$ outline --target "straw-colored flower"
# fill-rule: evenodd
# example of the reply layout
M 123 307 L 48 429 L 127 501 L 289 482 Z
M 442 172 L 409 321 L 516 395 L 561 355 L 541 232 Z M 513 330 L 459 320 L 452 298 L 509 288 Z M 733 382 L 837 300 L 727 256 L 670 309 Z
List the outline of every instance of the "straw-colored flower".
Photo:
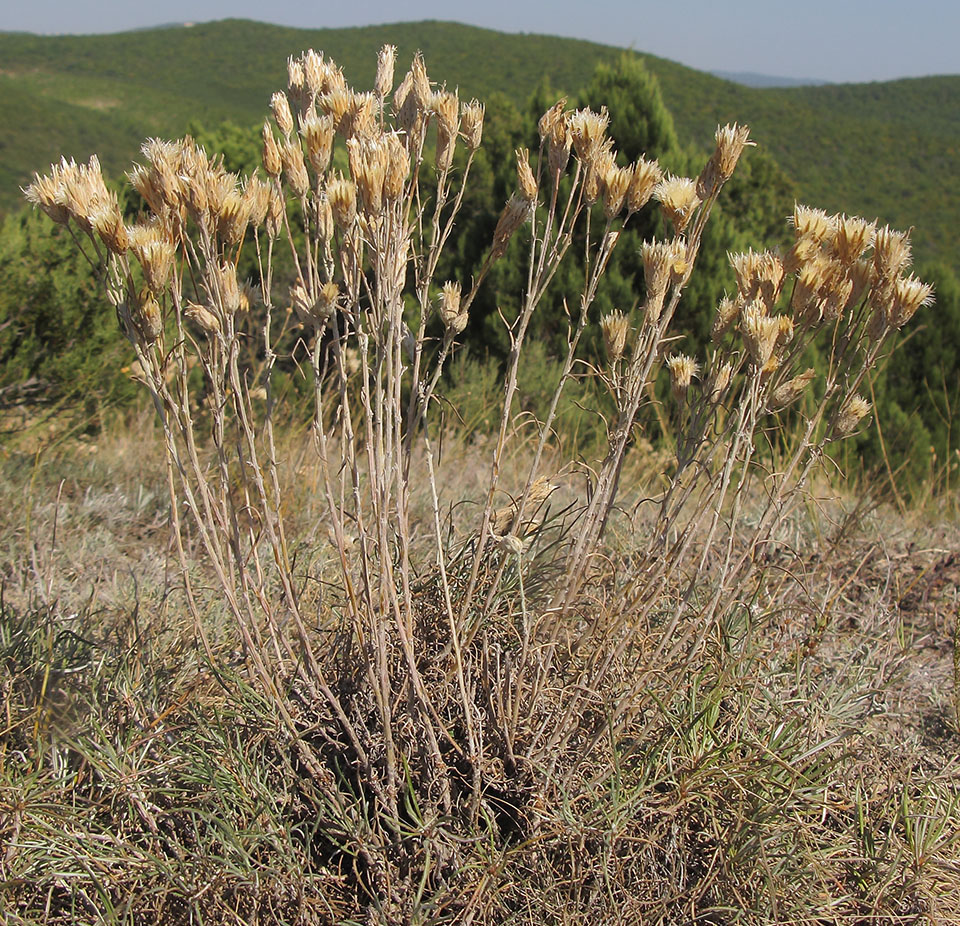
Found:
M 162 314 L 160 306 L 156 299 L 149 289 L 145 289 L 140 293 L 130 308 L 130 318 L 143 347 L 150 347 L 159 340 L 163 330 Z
M 334 128 L 333 119 L 328 115 L 319 116 L 312 108 L 305 115 L 301 117 L 299 122 L 300 134 L 306 146 L 307 156 L 311 166 L 317 176 L 323 175 L 329 165 L 334 141 Z
M 529 150 L 524 148 L 516 150 L 518 186 L 521 197 L 528 202 L 532 203 L 536 201 L 538 189 L 529 161 Z
M 184 316 L 196 324 L 208 335 L 215 335 L 220 333 L 222 329 L 220 321 L 216 314 L 206 306 L 192 302 L 187 302 L 183 308 L 183 312 Z
M 696 182 L 689 178 L 668 175 L 655 189 L 654 196 L 660 202 L 666 216 L 673 224 L 678 234 L 684 231 L 700 201 L 696 191 Z
M 438 302 L 438 312 L 447 332 L 454 336 L 463 332 L 468 322 L 468 312 L 461 309 L 461 285 L 456 282 L 446 282 L 441 289 Z
M 814 368 L 809 368 L 776 388 L 771 395 L 768 406 L 770 411 L 782 410 L 795 402 L 805 391 L 816 375 Z
M 449 170 L 453 163 L 456 141 L 459 130 L 459 120 L 458 116 L 459 100 L 456 92 L 440 91 L 432 95 L 430 109 L 437 121 L 436 167 L 440 171 Z
M 263 146 L 262 151 L 262 159 L 264 168 L 267 174 L 272 177 L 277 177 L 281 173 L 282 167 L 282 162 L 280 150 L 272 130 L 268 122 L 264 122 L 262 133 Z
M 878 280 L 894 281 L 903 269 L 909 266 L 912 258 L 909 232 L 901 232 L 891 229 L 888 225 L 876 230 L 874 238 L 874 267 Z
M 686 253 L 686 243 L 681 237 L 668 242 L 644 242 L 641 246 L 641 256 L 643 261 L 646 286 L 646 301 L 644 307 L 646 319 L 653 324 L 658 322 L 662 311 L 664 298 L 669 285 L 680 281 L 689 268 Z
M 382 100 L 390 93 L 393 85 L 397 49 L 395 45 L 385 43 L 379 50 L 374 88 L 375 95 Z
M 656 188 L 663 178 L 662 172 L 656 160 L 650 161 L 641 156 L 635 163 L 627 196 L 627 208 L 629 213 L 639 211 L 652 197 Z
M 755 303 L 750 303 L 741 311 L 741 331 L 745 346 L 751 358 L 756 366 L 761 369 L 765 368 L 773 355 L 780 332 L 780 323 L 778 317 L 770 317 Z
M 603 203 L 604 213 L 607 219 L 613 219 L 623 208 L 633 175 L 633 166 L 623 167 L 618 167 L 614 165 L 604 177 L 603 188 Z
M 933 303 L 934 289 L 932 285 L 923 282 L 911 274 L 909 277 L 899 277 L 894 284 L 894 298 L 893 305 L 890 315 L 890 322 L 895 328 L 900 328 L 910 321 L 919 308 Z
M 326 193 L 336 225 L 343 230 L 349 230 L 355 221 L 357 204 L 356 187 L 353 182 L 340 176 L 329 178 L 326 188 Z
M 514 193 L 503 209 L 494 232 L 491 253 L 491 259 L 497 259 L 503 255 L 509 242 L 513 235 L 529 218 L 532 212 L 533 203 L 518 193 Z
M 546 111 L 539 121 L 538 128 L 541 139 L 547 144 L 548 162 L 548 168 L 551 179 L 555 180 L 566 169 L 572 148 L 572 134 L 570 126 L 570 115 L 565 111 L 566 99 L 562 98 L 552 107 Z
M 89 217 L 92 225 L 109 250 L 115 254 L 122 255 L 129 249 L 129 236 L 116 197 L 111 195 L 107 201 L 99 204 L 94 208 Z
M 573 147 L 578 158 L 587 166 L 591 163 L 600 149 L 603 142 L 609 121 L 609 114 L 603 107 L 599 113 L 589 109 L 581 109 L 571 114 L 569 118 L 569 125 Z
M 724 296 L 719 303 L 711 330 L 711 338 L 715 344 L 719 344 L 723 337 L 737 319 L 740 311 L 740 306 L 738 302 Z
M 848 267 L 855 263 L 872 244 L 876 228 L 875 224 L 859 217 L 842 215 L 836 218 L 836 232 L 830 244 L 830 250 L 840 263 Z
M 837 418 L 836 429 L 841 436 L 851 433 L 871 410 L 871 405 L 862 396 L 855 394 L 844 403 Z
M 461 134 L 467 146 L 471 151 L 475 151 L 480 145 L 482 137 L 482 132 L 485 108 L 478 100 L 473 99 L 468 103 L 461 105 Z
M 699 177 L 697 183 L 697 195 L 703 200 L 716 193 L 719 189 L 732 175 L 745 146 L 753 143 L 749 141 L 749 127 L 734 123 L 717 128 L 715 150 Z
M 629 331 L 629 322 L 625 315 L 619 310 L 615 310 L 601 319 L 601 329 L 606 355 L 611 366 L 615 365 L 623 356 Z
M 693 379 L 699 372 L 699 364 L 691 357 L 682 354 L 672 356 L 666 361 L 670 372 L 672 392 L 678 400 L 684 397 Z
M 291 109 L 286 95 L 281 91 L 277 91 L 271 97 L 270 108 L 277 126 L 285 137 L 288 139 L 293 131 L 294 125 Z
M 63 184 L 58 165 L 51 165 L 51 174 L 42 176 L 38 174 L 34 174 L 34 181 L 22 190 L 28 201 L 38 206 L 50 219 L 59 224 L 67 224 L 70 214 L 64 203 L 63 196 Z
M 795 204 L 792 221 L 797 239 L 806 238 L 818 244 L 832 239 L 836 231 L 836 217 L 830 215 L 823 210 L 809 207 L 799 204 Z
M 715 404 L 722 400 L 731 381 L 733 370 L 731 362 L 724 362 L 712 372 L 707 385 L 707 390 L 710 396 L 710 401 Z
M 148 286 L 152 292 L 159 293 L 164 289 L 172 271 L 174 260 L 174 246 L 164 234 L 160 225 L 153 223 L 135 225 L 128 230 L 129 242 L 130 246 L 141 265 Z

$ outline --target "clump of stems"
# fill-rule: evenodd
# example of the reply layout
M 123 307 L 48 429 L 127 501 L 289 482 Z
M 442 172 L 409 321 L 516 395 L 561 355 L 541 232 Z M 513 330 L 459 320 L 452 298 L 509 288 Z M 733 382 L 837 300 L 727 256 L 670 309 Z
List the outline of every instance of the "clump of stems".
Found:
M 335 63 L 312 51 L 290 61 L 288 91 L 274 94 L 263 130 L 263 174 L 240 178 L 191 140 L 148 141 L 128 178 L 147 206 L 143 218 L 128 226 L 96 163 L 60 162 L 25 191 L 54 221 L 68 226 L 96 268 L 144 375 L 163 432 L 174 533 L 198 637 L 215 665 L 186 547 L 197 541 L 238 631 L 248 674 L 276 709 L 308 772 L 322 789 L 331 832 L 361 815 L 367 831 L 359 849 L 372 893 L 391 898 L 412 855 L 394 851 L 411 842 L 445 846 L 434 871 L 454 866 L 464 837 L 499 820 L 493 790 L 521 804 L 532 789 L 584 787 L 612 744 L 644 716 L 650 672 L 693 664 L 716 624 L 754 590 L 785 521 L 829 444 L 858 429 L 870 410 L 857 391 L 895 333 L 931 296 L 930 287 L 908 275 L 908 237 L 865 221 L 796 206 L 794 244 L 788 253 L 731 254 L 738 290 L 718 307 L 711 348 L 698 359 L 675 350 L 674 314 L 693 272 L 711 210 L 749 141 L 747 127 L 726 126 L 699 178 L 666 177 L 654 159 L 621 165 L 603 113 L 552 107 L 540 121 L 540 149 L 517 151 L 517 189 L 503 208 L 482 267 L 473 279 L 437 280 L 438 259 L 453 237 L 483 129 L 483 107 L 434 85 L 419 54 L 394 90 L 394 48 L 381 51 L 374 92 L 352 90 Z M 510 350 L 484 496 L 457 549 L 443 511 L 433 405 L 484 278 L 518 235 L 526 249 L 527 280 L 519 303 L 503 313 Z M 278 351 L 294 325 L 314 394 L 310 431 L 338 579 L 319 619 L 307 615 L 288 531 L 288 481 L 276 433 Z M 583 334 L 591 324 L 602 326 L 607 365 L 595 371 L 614 397 L 605 455 L 597 461 L 552 555 L 562 566 L 562 580 L 533 595 L 530 553 L 558 485 L 546 471 L 561 397 L 582 359 Z M 605 576 L 604 533 L 618 500 L 630 448 L 643 434 L 658 372 L 666 365 L 672 377 L 675 464 L 661 493 L 633 515 L 653 509 L 650 529 L 602 617 L 583 607 Z M 505 504 L 501 473 L 516 427 L 518 374 L 529 324 L 576 238 L 586 243 L 583 291 L 563 294 L 572 308 L 565 356 L 521 484 Z M 637 312 L 595 318 L 597 290 L 631 217 L 646 209 L 661 209 L 672 234 L 641 249 L 646 296 Z M 426 526 L 415 519 L 412 497 L 423 489 L 429 499 Z M 819 377 L 808 367 L 808 349 L 817 342 L 825 359 Z M 280 280 L 275 269 L 280 248 L 289 257 L 293 278 Z M 255 280 L 240 279 L 241 256 L 252 255 Z M 411 801 L 426 827 L 411 836 Z M 346 174 L 333 167 L 338 146 L 345 152 Z M 637 669 L 637 634 L 644 635 L 644 663 Z

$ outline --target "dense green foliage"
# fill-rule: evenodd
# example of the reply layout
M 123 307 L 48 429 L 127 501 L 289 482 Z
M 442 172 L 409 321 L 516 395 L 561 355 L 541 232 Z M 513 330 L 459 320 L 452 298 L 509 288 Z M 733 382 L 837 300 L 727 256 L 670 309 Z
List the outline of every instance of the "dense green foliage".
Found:
M 0 228 L 0 371 L 0 396 L 13 402 L 26 397 L 62 402 L 81 409 L 86 416 L 96 413 L 102 404 L 131 399 L 135 389 L 123 367 L 130 362 L 129 350 L 120 335 L 114 312 L 106 303 L 90 267 L 66 229 L 52 226 L 47 218 L 24 210 L 8 217 Z

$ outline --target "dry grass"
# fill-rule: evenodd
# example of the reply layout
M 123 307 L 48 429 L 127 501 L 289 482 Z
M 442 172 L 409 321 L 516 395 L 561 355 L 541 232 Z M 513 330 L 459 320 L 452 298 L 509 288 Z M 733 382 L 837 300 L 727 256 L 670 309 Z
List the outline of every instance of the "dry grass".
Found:
M 831 499 L 795 520 L 802 586 L 770 565 L 771 582 L 750 610 L 718 627 L 699 663 L 680 679 L 654 672 L 648 710 L 615 744 L 612 768 L 595 767 L 594 784 L 562 781 L 491 793 L 497 828 L 482 827 L 462 854 L 458 873 L 442 874 L 443 857 L 418 860 L 432 879 L 408 911 L 410 921 L 547 922 L 946 923 L 958 917 L 958 736 L 952 714 L 952 634 L 958 599 L 951 576 L 960 537 L 954 524 L 909 524 L 887 509 L 844 515 L 846 501 Z M 36 466 L 29 456 L 6 458 L 3 483 L 4 604 L 0 621 L 4 728 L 0 748 L 3 908 L 8 923 L 183 921 L 338 922 L 369 917 L 356 845 L 363 818 L 353 818 L 349 833 L 330 828 L 330 814 L 269 704 L 241 679 L 228 616 L 212 591 L 203 604 L 227 689 L 218 684 L 195 634 L 177 574 L 160 469 L 163 448 L 148 420 L 129 429 L 65 447 Z M 449 445 L 464 473 L 483 472 L 484 450 Z M 310 515 L 297 520 L 293 535 L 314 531 L 308 546 L 323 545 Z M 411 833 L 428 825 L 410 805 L 405 822 Z M 595 587 L 596 607 L 608 606 L 612 589 Z M 196 585 L 212 584 L 210 570 L 196 563 Z M 618 543 L 627 559 L 631 540 L 621 523 Z M 476 476 L 468 495 L 483 496 Z

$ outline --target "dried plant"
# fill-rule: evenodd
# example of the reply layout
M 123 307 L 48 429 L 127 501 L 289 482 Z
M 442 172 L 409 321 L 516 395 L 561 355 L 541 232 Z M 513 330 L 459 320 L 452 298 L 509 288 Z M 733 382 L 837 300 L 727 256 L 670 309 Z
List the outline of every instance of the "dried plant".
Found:
M 642 742 L 653 675 L 667 670 L 678 686 L 724 621 L 759 593 L 767 564 L 783 549 L 782 529 L 832 442 L 857 429 L 870 409 L 857 391 L 896 330 L 932 295 L 930 287 L 901 273 L 910 261 L 907 237 L 864 221 L 796 207 L 791 252 L 731 254 L 738 292 L 719 305 L 709 354 L 699 359 L 673 352 L 673 317 L 696 263 L 709 213 L 750 139 L 745 126 L 719 128 L 716 149 L 698 178 L 665 176 L 654 160 L 619 167 L 605 112 L 549 110 L 540 123 L 540 151 L 517 151 L 517 189 L 503 210 L 476 279 L 436 280 L 439 257 L 452 238 L 482 132 L 483 106 L 434 87 L 419 55 L 391 98 L 395 49 L 381 51 L 374 93 L 352 91 L 334 63 L 311 51 L 289 62 L 289 92 L 274 94 L 262 135 L 264 179 L 233 176 L 191 140 L 147 142 L 129 179 L 149 208 L 145 219 L 126 227 L 96 163 L 56 165 L 25 191 L 54 221 L 70 226 L 99 272 L 146 381 L 164 434 L 173 525 L 196 631 L 215 667 L 187 551 L 198 543 L 236 625 L 250 682 L 270 702 L 322 800 L 322 825 L 332 833 L 357 833 L 358 882 L 389 920 L 427 889 L 468 907 L 493 877 L 477 867 L 452 880 L 479 828 L 507 840 L 511 826 L 533 835 L 537 802 L 608 781 L 625 742 Z M 520 304 L 503 313 L 511 348 L 486 487 L 475 522 L 453 525 L 444 514 L 434 406 L 480 285 L 517 235 L 526 249 L 527 282 Z M 288 479 L 276 437 L 278 347 L 295 323 L 314 392 L 311 434 L 335 564 L 317 616 L 309 613 L 288 530 Z M 503 466 L 515 433 L 518 372 L 531 319 L 577 235 L 587 243 L 583 292 L 564 294 L 574 309 L 554 396 L 536 431 L 525 479 L 504 505 Z M 581 341 L 590 324 L 601 325 L 608 365 L 595 371 L 615 399 L 606 452 L 562 523 L 546 510 L 558 486 L 547 466 L 560 398 L 583 361 Z M 633 510 L 633 522 L 650 526 L 625 572 L 611 578 L 604 534 L 616 511 L 630 448 L 643 435 L 658 373 L 665 364 L 672 378 L 675 462 L 662 493 Z M 637 316 L 591 317 L 598 286 L 631 216 L 645 208 L 661 208 L 674 236 L 642 246 L 646 298 Z M 295 279 L 281 283 L 274 270 L 276 249 L 288 251 Z M 240 255 L 252 252 L 259 272 L 255 283 L 238 279 Z M 816 343 L 824 356 L 821 382 L 808 367 L 808 349 Z M 335 145 L 346 152 L 347 176 L 333 169 Z M 414 497 L 428 497 L 426 524 L 415 517 Z M 799 423 L 786 433 L 777 416 L 789 408 Z M 202 371 L 202 406 L 191 369 Z

